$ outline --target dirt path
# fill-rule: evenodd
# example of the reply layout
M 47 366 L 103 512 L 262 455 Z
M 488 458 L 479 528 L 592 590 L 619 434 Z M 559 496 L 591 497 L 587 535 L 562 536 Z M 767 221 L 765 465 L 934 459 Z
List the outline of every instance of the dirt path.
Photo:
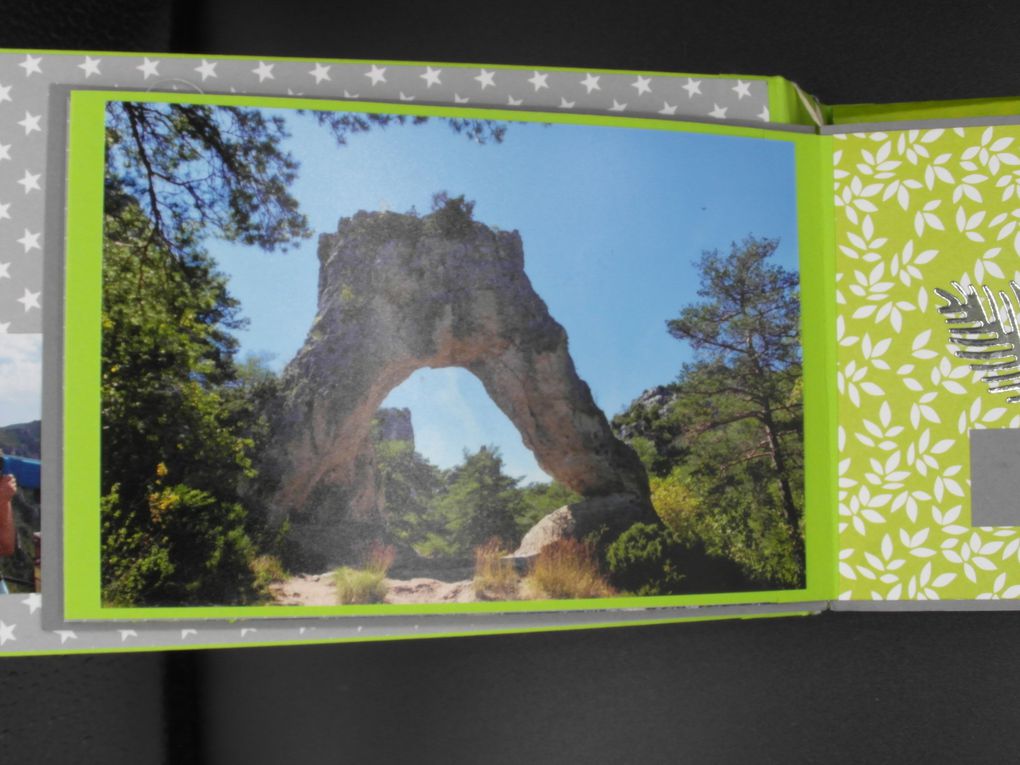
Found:
M 336 605 L 336 590 L 332 572 L 316 575 L 299 574 L 279 583 L 272 584 L 269 589 L 277 603 L 288 605 Z
M 457 602 L 472 602 L 476 600 L 473 583 L 469 580 L 446 582 L 430 578 L 419 577 L 405 580 L 389 579 L 384 580 L 388 589 L 384 602 L 398 604 Z M 286 605 L 336 605 L 336 590 L 332 571 L 320 575 L 300 574 L 269 587 L 276 603 Z

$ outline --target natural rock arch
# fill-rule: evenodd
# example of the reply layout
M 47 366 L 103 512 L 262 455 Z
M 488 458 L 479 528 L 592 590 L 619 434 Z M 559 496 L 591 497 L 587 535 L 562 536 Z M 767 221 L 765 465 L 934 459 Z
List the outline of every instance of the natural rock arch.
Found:
M 493 229 L 446 209 L 422 218 L 408 214 L 362 212 L 341 220 L 336 234 L 323 234 L 319 241 L 318 311 L 305 343 L 284 371 L 282 404 L 273 442 L 281 481 L 273 505 L 291 519 L 295 544 L 312 559 L 331 564 L 349 556 L 358 536 L 370 535 L 380 520 L 367 486 L 372 470 L 372 450 L 368 447 L 374 415 L 389 392 L 419 368 L 464 367 L 480 379 L 490 397 L 516 426 L 541 468 L 587 500 L 548 517 L 526 536 L 520 554 L 533 554 L 553 536 L 584 533 L 604 525 L 621 530 L 635 521 L 653 518 L 646 473 L 635 452 L 617 439 L 571 360 L 565 329 L 553 319 L 525 273 L 521 235 Z

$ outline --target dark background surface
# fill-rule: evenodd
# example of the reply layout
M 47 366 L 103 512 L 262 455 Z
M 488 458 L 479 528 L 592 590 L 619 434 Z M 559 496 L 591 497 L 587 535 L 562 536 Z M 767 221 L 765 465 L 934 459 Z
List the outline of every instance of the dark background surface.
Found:
M 1020 740 L 1020 668 L 1011 647 L 1020 635 L 1020 613 L 948 614 L 827 614 L 811 618 L 725 622 L 565 633 L 334 646 L 0 660 L 0 758 L 4 763 L 59 762 L 135 763 L 504 762 L 1014 762 Z M 81 0 L 59 3 L 0 0 L 0 47 L 22 47 L 286 55 L 786 75 L 828 103 L 1020 96 L 1020 9 L 1007 2 L 936 3 L 634 2 L 609 9 L 586 3 L 360 3 L 299 0 L 259 4 L 237 0 L 196 0 L 166 4 L 142 0 Z

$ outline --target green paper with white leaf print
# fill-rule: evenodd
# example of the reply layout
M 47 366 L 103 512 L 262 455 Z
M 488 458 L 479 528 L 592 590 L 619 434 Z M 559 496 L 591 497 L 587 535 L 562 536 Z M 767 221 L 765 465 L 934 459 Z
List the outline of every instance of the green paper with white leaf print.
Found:
M 934 288 L 950 289 L 952 282 L 1001 290 L 1020 275 L 1020 125 L 862 133 L 833 136 L 839 413 L 839 599 L 844 600 L 971 600 L 1020 598 L 1020 527 L 971 527 L 969 430 L 1020 427 L 1020 404 L 1007 403 L 1004 395 L 990 393 L 979 372 L 957 357 Z

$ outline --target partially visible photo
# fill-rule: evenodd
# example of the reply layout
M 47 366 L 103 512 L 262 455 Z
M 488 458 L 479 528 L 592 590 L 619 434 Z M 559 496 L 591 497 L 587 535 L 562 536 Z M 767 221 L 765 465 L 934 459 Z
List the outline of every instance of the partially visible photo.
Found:
M 41 354 L 42 334 L 0 334 L 0 595 L 40 591 L 39 565 L 41 552 L 40 515 Z

